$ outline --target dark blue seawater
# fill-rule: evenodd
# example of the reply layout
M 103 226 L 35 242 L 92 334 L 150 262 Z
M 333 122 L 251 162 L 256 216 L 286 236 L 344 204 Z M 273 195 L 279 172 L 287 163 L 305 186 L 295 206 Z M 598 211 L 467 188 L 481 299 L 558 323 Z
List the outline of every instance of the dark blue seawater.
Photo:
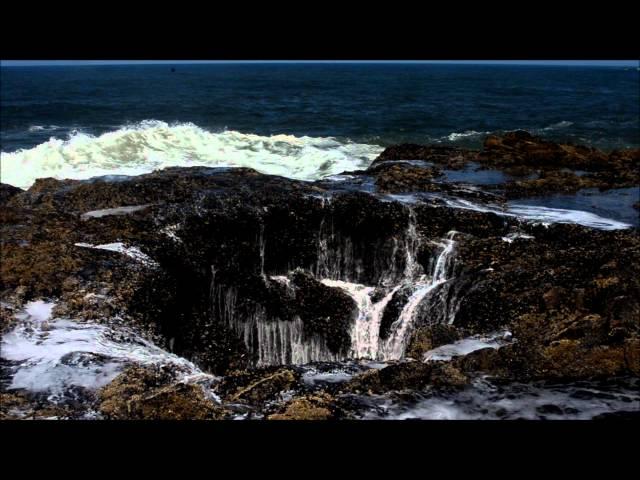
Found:
M 283 134 L 348 139 L 355 142 L 383 145 L 401 142 L 441 142 L 477 147 L 486 133 L 523 128 L 555 140 L 589 144 L 605 149 L 640 146 L 640 72 L 635 68 L 613 67 L 501 66 L 398 64 L 215 64 L 211 65 L 177 65 L 172 73 L 170 65 L 51 67 L 1 67 L 0 93 L 1 151 L 6 152 L 31 148 L 54 137 L 64 139 L 74 130 L 96 135 L 145 120 L 161 120 L 171 124 L 190 122 L 209 131 L 233 130 L 261 135 Z

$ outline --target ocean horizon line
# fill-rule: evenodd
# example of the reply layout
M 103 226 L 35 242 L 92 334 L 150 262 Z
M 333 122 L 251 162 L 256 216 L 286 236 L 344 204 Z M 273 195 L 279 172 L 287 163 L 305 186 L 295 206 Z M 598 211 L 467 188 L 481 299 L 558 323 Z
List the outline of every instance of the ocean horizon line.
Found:
M 261 59 L 257 60 L 239 59 L 241 60 L 0 60 L 0 67 L 53 67 L 58 66 L 71 67 L 94 66 L 135 66 L 158 65 L 201 65 L 256 64 L 399 64 L 469 66 L 532 66 L 565 67 L 596 67 L 631 68 L 640 66 L 640 61 L 636 60 L 356 60 L 333 60 L 329 59 L 319 60 L 285 60 L 279 59 L 265 60 Z

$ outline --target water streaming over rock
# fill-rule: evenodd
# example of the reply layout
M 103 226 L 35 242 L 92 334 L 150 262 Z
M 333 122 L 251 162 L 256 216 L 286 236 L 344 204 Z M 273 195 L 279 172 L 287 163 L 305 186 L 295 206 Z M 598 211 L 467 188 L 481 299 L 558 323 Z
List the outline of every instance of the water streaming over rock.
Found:
M 317 260 L 313 270 L 316 278 L 325 286 L 340 289 L 352 298 L 356 306 L 349 332 L 351 343 L 349 351 L 339 355 L 327 348 L 326 339 L 319 335 L 310 335 L 305 332 L 305 323 L 299 316 L 286 320 L 269 316 L 265 308 L 258 304 L 253 307 L 237 309 L 237 291 L 232 287 L 215 284 L 215 269 L 212 269 L 212 281 L 211 292 L 214 311 L 218 319 L 236 332 L 250 353 L 255 365 L 298 364 L 321 361 L 335 361 L 347 359 L 397 360 L 402 358 L 418 317 L 427 319 L 429 323 L 450 323 L 454 318 L 458 303 L 449 281 L 455 244 L 453 230 L 444 238 L 434 242 L 437 247 L 426 273 L 418 260 L 418 252 L 424 241 L 417 229 L 417 219 L 412 206 L 406 206 L 408 219 L 405 234 L 389 239 L 386 250 L 385 261 L 374 265 L 379 271 L 373 273 L 374 285 L 361 283 L 363 261 L 355 255 L 353 241 L 335 230 L 330 218 L 322 218 L 317 235 Z M 380 336 L 382 318 L 389 303 L 400 289 L 410 291 L 409 297 L 384 339 Z M 265 282 L 273 282 L 286 286 L 285 294 L 295 300 L 296 288 L 287 275 L 268 276 L 264 270 L 264 226 L 261 226 L 258 242 L 261 274 Z
M 458 232 L 452 231 L 447 236 L 439 245 L 440 249 L 436 257 L 431 275 L 420 275 L 414 285 L 414 290 L 397 319 L 391 326 L 391 331 L 387 339 L 381 342 L 378 356 L 383 359 L 390 360 L 398 360 L 403 356 L 411 329 L 414 323 L 420 307 L 424 300 L 435 293 L 439 287 L 447 281 L 447 277 L 455 244 L 453 237 Z M 436 310 L 443 307 L 443 302 L 434 302 L 429 310 Z M 407 281 L 412 281 L 414 277 L 409 277 Z M 412 275 L 416 274 L 414 269 Z
M 299 316 L 292 321 L 285 321 L 278 319 L 269 319 L 264 309 L 259 307 L 244 321 L 236 319 L 232 327 L 241 334 L 246 346 L 255 358 L 254 362 L 256 366 L 288 364 L 304 364 L 322 361 L 337 361 L 343 359 L 333 353 L 327 347 L 325 339 L 315 334 L 305 339 L 304 326 Z
M 266 245 L 264 235 L 264 224 L 261 224 L 260 227 L 258 245 L 259 245 L 260 267 L 260 272 L 262 277 L 265 278 L 265 272 L 264 268 L 265 262 L 265 251 Z
M 322 283 L 328 286 L 342 289 L 352 297 L 356 303 L 357 311 L 350 333 L 351 341 L 350 358 L 359 359 L 374 359 L 378 358 L 380 326 L 383 312 L 389 302 L 401 285 L 395 287 L 381 299 L 376 302 L 372 299 L 376 287 L 369 287 L 364 285 L 336 280 L 323 280 Z
M 354 246 L 351 238 L 343 236 L 338 232 L 336 232 L 331 221 L 323 218 L 318 232 L 317 255 L 317 262 L 315 268 L 315 274 L 317 278 L 341 279 L 346 280 L 357 280 L 363 271 L 362 263 L 354 254 Z
M 265 308 L 258 304 L 247 314 L 242 314 L 238 308 L 238 294 L 235 288 L 215 283 L 216 270 L 212 266 L 212 274 L 211 293 L 214 313 L 223 323 L 236 332 L 243 341 L 252 358 L 252 363 L 256 366 L 288 364 L 303 364 L 322 361 L 336 361 L 341 359 L 327 347 L 325 339 L 318 335 L 305 335 L 303 321 L 297 316 L 291 321 L 274 318 L 269 318 Z M 286 286 L 287 295 L 291 295 L 295 292 L 287 276 L 276 276 L 270 279 Z
M 73 318 L 60 317 L 53 314 L 55 303 L 37 300 L 26 304 L 24 310 L 14 314 L 15 327 L 4 334 L 0 342 L 0 358 L 6 362 L 6 372 L 11 380 L 6 389 L 42 394 L 51 402 L 60 404 L 75 401 L 76 395 L 84 390 L 94 393 L 109 383 L 128 366 L 139 365 L 154 367 L 170 368 L 181 382 L 210 385 L 216 378 L 204 372 L 191 362 L 165 350 L 143 337 L 130 326 L 116 322 L 102 324 Z

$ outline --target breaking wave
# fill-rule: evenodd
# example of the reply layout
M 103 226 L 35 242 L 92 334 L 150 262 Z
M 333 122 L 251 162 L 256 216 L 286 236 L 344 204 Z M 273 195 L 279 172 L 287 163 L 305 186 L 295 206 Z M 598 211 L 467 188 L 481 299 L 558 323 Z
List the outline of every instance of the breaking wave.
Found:
M 60 129 L 61 127 L 54 125 L 42 126 L 44 125 L 33 125 L 28 128 L 29 133 L 30 132 L 53 131 Z
M 468 138 L 473 138 L 485 136 L 490 134 L 491 132 L 486 131 L 482 132 L 477 131 L 473 130 L 468 130 L 460 133 L 458 132 L 454 132 L 446 136 L 439 139 L 440 141 L 447 140 L 451 142 L 454 142 Z
M 234 131 L 210 132 L 191 123 L 168 124 L 161 121 L 149 120 L 96 136 L 74 130 L 66 140 L 54 138 L 33 148 L 0 154 L 2 182 L 23 188 L 31 186 L 37 178 L 82 179 L 111 174 L 137 175 L 172 166 L 249 167 L 261 172 L 303 180 L 313 180 L 351 170 L 366 168 L 384 148 L 379 146 L 342 141 L 329 137 L 316 137 L 285 135 L 262 136 Z
M 550 125 L 542 129 L 542 131 L 547 131 L 561 129 L 569 127 L 573 125 L 573 122 L 563 120 L 563 121 L 558 122 Z

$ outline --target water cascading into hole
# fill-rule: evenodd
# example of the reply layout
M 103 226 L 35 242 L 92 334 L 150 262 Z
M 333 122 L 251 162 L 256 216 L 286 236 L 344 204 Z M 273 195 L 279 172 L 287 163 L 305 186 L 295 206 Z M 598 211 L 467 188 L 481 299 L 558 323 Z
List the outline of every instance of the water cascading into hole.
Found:
M 212 310 L 219 320 L 225 324 L 242 339 L 252 359 L 252 363 L 256 366 L 295 364 L 304 364 L 314 362 L 323 362 L 343 360 L 343 358 L 335 354 L 327 347 L 325 339 L 317 335 L 308 336 L 304 334 L 304 326 L 302 320 L 297 315 L 292 321 L 287 321 L 276 318 L 268 318 L 266 311 L 261 305 L 256 305 L 250 314 L 242 315 L 237 307 L 238 301 L 237 290 L 233 287 L 215 283 L 216 269 L 211 266 L 212 277 L 210 289 L 212 302 Z M 286 285 L 288 294 L 293 296 L 293 289 L 287 277 L 277 276 L 270 279 Z
M 414 290 L 399 315 L 397 320 L 391 325 L 391 330 L 388 338 L 380 342 L 378 357 L 387 360 L 397 360 L 403 357 L 411 330 L 422 302 L 448 280 L 448 275 L 454 250 L 455 243 L 453 239 L 457 232 L 451 230 L 439 245 L 441 249 L 435 259 L 434 265 L 430 276 L 421 275 L 414 284 Z M 436 301 L 435 306 L 442 309 L 442 303 Z
M 398 360 L 402 358 L 418 314 L 423 311 L 429 322 L 451 323 L 457 309 L 451 299 L 448 277 L 451 270 L 455 231 L 448 232 L 447 237 L 436 243 L 440 247 L 431 264 L 431 273 L 427 275 L 416 258 L 421 242 L 414 211 L 409 206 L 408 223 L 404 236 L 394 239 L 390 261 L 378 280 L 378 285 L 385 289 L 384 296 L 375 302 L 377 291 L 376 287 L 352 282 L 352 275 L 358 271 L 354 269 L 353 248 L 349 239 L 339 239 L 332 225 L 328 228 L 323 218 L 318 233 L 316 275 L 324 285 L 344 290 L 354 301 L 357 307 L 350 330 L 351 346 L 347 356 L 354 359 Z M 233 288 L 213 287 L 215 272 L 212 266 L 212 293 L 219 317 L 242 338 L 256 365 L 291 364 L 344 360 L 327 348 L 325 339 L 319 336 L 305 337 L 303 321 L 298 317 L 287 321 L 276 318 L 268 318 L 265 309 L 259 305 L 245 318 L 240 318 L 235 308 L 237 294 Z M 391 324 L 388 338 L 380 338 L 381 320 L 386 307 L 400 288 L 409 288 L 412 292 L 397 319 Z M 266 279 L 264 268 L 264 226 L 258 238 L 262 276 Z M 269 278 L 287 286 L 288 295 L 296 295 L 288 277 L 282 275 Z M 404 261 L 397 261 L 396 254 L 404 250 Z
M 261 223 L 260 226 L 258 245 L 259 245 L 260 268 L 262 278 L 265 278 L 265 273 L 264 269 L 265 261 L 265 247 L 264 228 L 265 228 L 263 223 Z
M 324 279 L 321 283 L 334 288 L 340 288 L 352 297 L 356 304 L 357 308 L 356 316 L 350 330 L 351 346 L 349 353 L 349 358 L 356 359 L 377 359 L 378 353 L 380 326 L 383 312 L 389 302 L 401 285 L 397 285 L 378 302 L 373 302 L 371 298 L 376 288 L 338 280 Z
M 315 267 L 313 270 L 317 279 L 323 278 L 349 281 L 359 278 L 362 273 L 362 268 L 358 261 L 354 258 L 354 246 L 350 237 L 343 237 L 334 230 L 333 222 L 328 222 L 323 218 L 320 224 L 317 236 L 317 258 Z
M 326 278 L 321 282 L 330 287 L 340 288 L 351 296 L 357 305 L 357 312 L 350 332 L 351 336 L 350 358 L 361 359 L 396 360 L 403 357 L 406 346 L 421 305 L 426 302 L 429 321 L 451 323 L 457 310 L 456 303 L 450 301 L 447 282 L 455 243 L 453 239 L 457 232 L 451 230 L 443 240 L 437 243 L 440 248 L 433 260 L 431 275 L 425 275 L 424 270 L 417 260 L 417 255 L 421 240 L 417 230 L 417 219 L 413 209 L 408 206 L 408 224 L 404 236 L 401 240 L 394 239 L 390 268 L 379 281 L 379 285 L 388 286 L 398 274 L 395 256 L 400 244 L 404 249 L 404 269 L 398 283 L 381 299 L 374 303 L 372 297 L 376 288 L 346 281 Z M 385 339 L 380 338 L 381 320 L 386 307 L 398 290 L 409 287 L 413 291 L 398 318 L 391 326 L 390 335 Z
M 322 218 L 318 232 L 317 257 L 317 261 L 315 271 L 316 277 L 320 278 L 322 276 L 326 275 L 329 269 L 328 264 L 328 243 L 329 239 L 327 235 L 323 234 L 325 222 L 325 218 Z
M 328 349 L 325 339 L 316 335 L 305 339 L 304 332 L 304 326 L 300 317 L 296 317 L 291 321 L 285 321 L 278 319 L 268 319 L 265 310 L 261 307 L 257 307 L 253 314 L 243 321 L 235 317 L 232 327 L 235 331 L 240 332 L 245 344 L 250 352 L 254 355 L 254 362 L 256 366 L 295 364 L 304 364 L 315 362 L 337 361 L 343 359 Z
M 405 234 L 405 262 L 404 279 L 412 279 L 421 272 L 421 268 L 417 261 L 417 252 L 419 244 L 419 239 L 416 225 L 417 223 L 415 213 L 413 209 L 409 207 L 409 220 L 407 230 Z
M 380 300 L 374 301 L 372 297 L 376 291 L 375 287 L 352 282 L 349 277 L 349 266 L 353 263 L 352 246 L 350 242 L 345 242 L 345 248 L 329 252 L 328 241 L 336 239 L 332 228 L 329 235 L 323 234 L 324 218 L 321 223 L 318 239 L 318 266 L 315 276 L 325 276 L 321 281 L 324 285 L 334 288 L 340 288 L 354 300 L 357 310 L 350 331 L 351 345 L 348 358 L 357 359 L 380 359 L 380 329 L 382 316 L 387 305 L 399 289 L 415 279 L 418 274 L 422 272 L 422 268 L 417 261 L 417 253 L 420 241 L 416 226 L 417 222 L 414 210 L 408 206 L 409 221 L 406 232 L 401 240 L 394 238 L 388 268 L 382 272 L 378 281 L 379 285 L 390 289 Z M 401 274 L 395 259 L 400 244 L 403 248 L 405 253 L 403 270 Z M 342 266 L 347 268 L 340 269 L 340 259 L 346 260 Z M 400 277 L 400 284 L 397 278 Z

